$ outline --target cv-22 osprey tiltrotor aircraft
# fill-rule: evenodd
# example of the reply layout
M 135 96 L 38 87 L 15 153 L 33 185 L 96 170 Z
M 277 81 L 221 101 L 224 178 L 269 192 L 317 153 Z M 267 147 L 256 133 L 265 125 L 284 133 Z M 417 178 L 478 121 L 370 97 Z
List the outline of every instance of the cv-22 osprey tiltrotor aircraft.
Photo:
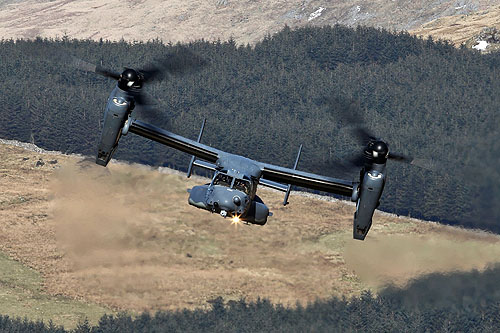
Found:
M 135 105 L 140 104 L 143 99 L 140 88 L 147 82 L 158 77 L 161 68 L 150 67 L 146 70 L 125 69 L 121 74 L 104 69 L 99 66 L 92 66 L 91 70 L 99 74 L 116 79 L 118 83 L 109 97 L 105 111 L 103 128 L 98 148 L 96 163 L 103 166 L 107 165 L 116 149 L 121 136 L 133 133 L 192 155 L 187 174 L 189 178 L 194 166 L 212 170 L 214 174 L 210 184 L 196 186 L 189 190 L 188 204 L 231 218 L 235 222 L 239 221 L 260 225 L 266 224 L 268 216 L 272 215 L 266 205 L 256 194 L 258 184 L 286 192 L 283 205 L 287 204 L 292 185 L 349 197 L 356 205 L 353 227 L 353 235 L 355 239 L 364 240 L 372 224 L 373 214 L 378 205 L 386 180 L 385 170 L 387 158 L 403 159 L 404 157 L 390 155 L 387 145 L 382 141 L 376 139 L 364 129 L 358 129 L 359 134 L 368 140 L 368 144 L 364 150 L 363 163 L 359 181 L 348 181 L 300 171 L 296 169 L 299 161 L 302 145 L 300 148 L 293 168 L 287 168 L 257 161 L 208 146 L 200 143 L 205 123 L 204 120 L 197 141 L 192 140 L 133 118 L 132 113 Z M 89 70 L 89 64 L 85 62 L 85 69 Z

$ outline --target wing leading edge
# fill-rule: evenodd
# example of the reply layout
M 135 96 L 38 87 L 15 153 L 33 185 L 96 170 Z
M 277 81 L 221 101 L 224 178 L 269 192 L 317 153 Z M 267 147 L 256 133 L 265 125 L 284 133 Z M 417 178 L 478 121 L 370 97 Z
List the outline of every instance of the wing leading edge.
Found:
M 176 149 L 212 163 L 216 162 L 222 152 L 219 150 L 184 137 L 143 122 L 139 120 L 133 120 L 132 124 L 130 125 L 129 132 L 136 134 Z
M 262 176 L 266 179 L 271 181 L 303 187 L 350 197 L 352 194 L 354 182 L 319 175 L 296 170 L 277 166 L 270 164 L 262 163 Z

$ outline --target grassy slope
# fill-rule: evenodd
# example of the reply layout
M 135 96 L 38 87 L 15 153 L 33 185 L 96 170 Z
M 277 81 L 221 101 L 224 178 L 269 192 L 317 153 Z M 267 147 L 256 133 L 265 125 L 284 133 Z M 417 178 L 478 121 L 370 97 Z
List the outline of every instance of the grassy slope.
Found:
M 484 268 L 487 264 L 496 262 L 500 254 L 500 237 L 486 233 L 469 231 L 376 213 L 374 226 L 365 242 L 354 241 L 351 236 L 353 207 L 350 203 L 328 201 L 292 194 L 290 206 L 281 206 L 282 194 L 263 189 L 258 192 L 274 213 L 266 226 L 234 226 L 224 219 L 188 205 L 186 189 L 207 180 L 200 178 L 189 179 L 171 172 L 162 173 L 143 167 L 112 163 L 107 169 L 77 158 L 59 155 L 45 155 L 6 145 L 0 145 L 0 173 L 2 187 L 0 199 L 0 244 L 2 265 L 0 313 L 48 319 L 71 326 L 83 315 L 95 319 L 108 308 L 132 311 L 208 307 L 210 299 L 221 296 L 227 301 L 242 298 L 269 297 L 272 301 L 293 305 L 297 300 L 303 302 L 343 295 L 357 295 L 364 289 L 377 290 L 389 283 L 402 284 L 424 273 Z M 35 167 L 40 158 L 45 162 L 44 166 Z
M 14 317 L 26 317 L 47 322 L 51 320 L 57 325 L 72 327 L 85 318 L 95 323 L 105 313 L 112 313 L 111 309 L 62 295 L 50 294 L 46 292 L 45 277 L 54 271 L 54 264 L 63 255 L 55 246 L 53 233 L 47 219 L 47 215 L 50 204 L 47 191 L 48 177 L 55 165 L 46 166 L 44 170 L 32 173 L 30 168 L 38 161 L 36 153 L 25 154 L 21 149 L 23 157 L 29 157 L 30 167 L 19 167 L 19 149 L 1 144 L 0 180 L 0 247 L 1 251 L 0 260 L 0 313 Z
M 203 38 L 207 40 L 226 40 L 232 37 L 240 44 L 253 43 L 282 29 L 285 24 L 291 27 L 310 25 L 340 24 L 354 26 L 358 24 L 379 27 L 391 30 L 404 30 L 411 29 L 440 17 L 458 14 L 467 14 L 473 11 L 483 11 L 498 3 L 494 0 L 475 0 L 473 6 L 469 3 L 462 7 L 454 0 L 435 1 L 431 0 L 408 1 L 404 0 L 386 1 L 382 0 L 324 1 L 317 0 L 255 1 L 202 0 L 193 2 L 187 2 L 178 0 L 108 1 L 104 4 L 98 0 L 73 1 L 67 0 L 39 1 L 30 0 L 16 1 L 0 1 L 0 38 L 8 38 L 61 37 L 66 35 L 72 38 L 80 38 L 120 40 L 147 40 L 161 37 L 164 41 L 183 42 Z M 319 10 L 322 15 L 310 20 L 312 14 Z
M 62 325 L 68 328 L 74 327 L 78 322 L 82 322 L 86 319 L 95 324 L 102 315 L 106 313 L 113 313 L 110 309 L 90 303 L 76 300 L 63 296 L 50 295 L 43 290 L 43 280 L 40 273 L 8 257 L 4 254 L 0 254 L 0 267 L 2 267 L 0 274 L 0 314 L 7 315 L 13 318 L 18 317 L 22 318 L 26 317 L 32 320 L 42 320 L 47 323 L 51 321 L 57 326 Z
M 475 45 L 470 43 L 470 39 L 479 34 L 484 27 L 495 27 L 500 30 L 500 5 L 496 6 L 493 6 L 487 10 L 481 11 L 468 15 L 459 15 L 443 17 L 425 24 L 419 28 L 409 31 L 413 34 L 425 36 L 431 36 L 435 39 L 444 39 L 449 40 L 454 44 L 458 46 L 463 43 L 471 47 Z

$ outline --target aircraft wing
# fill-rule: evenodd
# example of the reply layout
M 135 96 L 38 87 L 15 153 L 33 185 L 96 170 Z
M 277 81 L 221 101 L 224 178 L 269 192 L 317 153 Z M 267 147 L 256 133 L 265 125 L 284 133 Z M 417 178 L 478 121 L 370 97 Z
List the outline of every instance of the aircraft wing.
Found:
M 120 127 L 121 122 L 116 122 L 116 126 L 108 130 L 111 139 L 107 141 L 114 151 L 121 133 L 131 132 L 194 156 L 190 164 L 190 171 L 193 165 L 216 171 L 224 158 L 233 158 L 236 163 L 244 166 L 255 175 L 259 174 L 259 183 L 279 190 L 286 191 L 284 205 L 288 204 L 288 199 L 292 186 L 298 186 L 349 197 L 357 203 L 353 227 L 353 237 L 360 240 L 364 239 L 371 226 L 373 214 L 379 203 L 385 182 L 383 171 L 386 165 L 382 165 L 380 172 L 366 171 L 361 183 L 334 178 L 296 170 L 301 151 L 299 147 L 299 152 L 293 169 L 255 161 L 241 156 L 230 154 L 203 144 L 199 143 L 203 130 L 203 124 L 197 142 L 138 120 L 132 120 L 127 129 Z M 104 162 L 100 161 L 98 156 L 98 162 L 105 166 L 110 156 Z M 102 137 L 108 138 L 105 132 Z M 195 160 L 198 158 L 203 161 Z
M 262 171 L 262 181 L 263 185 L 270 186 L 279 183 L 279 189 L 285 191 L 284 184 L 288 184 L 351 197 L 354 184 L 353 182 L 314 174 L 264 163 L 257 162 Z M 215 169 L 215 165 L 211 163 L 216 163 L 219 158 L 226 153 L 222 151 L 157 127 L 153 125 L 145 123 L 139 120 L 133 120 L 129 128 L 129 132 L 136 134 L 171 147 L 189 154 L 208 162 L 199 161 L 195 161 L 195 165 L 209 169 Z
M 262 171 L 262 177 L 270 181 L 298 186 L 322 191 L 350 197 L 352 194 L 354 182 L 319 175 L 282 167 L 264 163 L 261 163 Z
M 138 120 L 133 120 L 128 131 L 176 149 L 212 163 L 215 163 L 219 157 L 223 152 L 219 150 L 184 137 Z

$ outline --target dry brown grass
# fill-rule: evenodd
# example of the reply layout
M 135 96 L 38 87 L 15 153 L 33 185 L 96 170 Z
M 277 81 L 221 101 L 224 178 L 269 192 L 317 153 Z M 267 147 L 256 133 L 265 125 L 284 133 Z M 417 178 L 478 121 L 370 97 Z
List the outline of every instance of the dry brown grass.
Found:
M 262 296 L 288 305 L 336 296 L 358 295 L 365 288 L 377 289 L 388 283 L 402 284 L 415 277 L 428 272 L 479 269 L 499 260 L 500 238 L 495 235 L 464 230 L 376 213 L 374 227 L 364 242 L 352 240 L 352 216 L 354 208 L 350 203 L 326 201 L 292 194 L 290 206 L 282 207 L 282 193 L 260 189 L 260 195 L 274 213 L 266 226 L 235 226 L 220 217 L 187 205 L 186 189 L 205 180 L 198 178 L 189 180 L 180 175 L 163 173 L 142 167 L 113 163 L 106 169 L 73 157 L 63 156 L 47 156 L 0 144 L 0 176 L 2 180 L 0 247 L 4 253 L 43 273 L 45 292 L 98 303 L 114 308 L 134 311 L 207 307 L 210 299 L 221 296 L 227 301 L 243 298 L 252 300 Z M 57 159 L 59 168 L 47 163 L 41 167 L 34 166 L 39 157 L 45 161 Z
M 363 25 L 379 27 L 391 30 L 405 30 L 412 29 L 443 16 L 486 10 L 497 4 L 497 0 L 476 0 L 463 9 L 457 8 L 457 0 L 436 1 L 432 0 L 421 0 L 417 1 L 397 0 L 390 1 L 382 0 L 323 1 L 317 0 L 270 0 L 266 1 L 250 0 L 201 0 L 189 2 L 177 0 L 162 1 L 158 0 L 125 1 L 113 0 L 104 2 L 97 0 L 63 0 L 41 1 L 30 0 L 12 1 L 6 0 L 12 4 L 0 6 L 0 38 L 62 37 L 116 40 L 141 41 L 159 38 L 166 42 L 185 42 L 203 38 L 209 41 L 234 39 L 238 44 L 255 43 L 268 35 L 280 31 L 284 26 L 297 27 L 308 25 L 330 25 L 339 24 L 352 26 Z M 431 34 L 455 40 L 453 29 L 457 26 L 450 25 L 447 20 L 440 22 L 443 26 L 416 32 L 420 34 Z M 309 21 L 310 15 L 321 8 L 325 8 L 319 17 Z
M 443 17 L 427 23 L 416 29 L 410 31 L 412 34 L 424 36 L 424 37 L 431 36 L 435 39 L 443 39 L 451 41 L 454 45 L 459 46 L 463 43 L 467 42 L 472 38 L 480 33 L 484 27 L 495 27 L 500 30 L 500 4 L 483 11 L 468 15 L 459 15 Z M 475 45 L 467 45 L 470 47 Z
M 46 162 L 58 160 L 59 163 L 69 158 L 62 156 L 51 156 L 27 152 L 19 148 L 0 144 L 0 310 L 0 314 L 12 317 L 27 317 L 32 320 L 52 321 L 55 325 L 63 325 L 67 328 L 75 327 L 77 323 L 87 318 L 94 325 L 104 313 L 113 311 L 93 304 L 63 296 L 47 293 L 47 281 L 52 277 L 57 276 L 66 270 L 66 261 L 62 260 L 64 253 L 57 248 L 53 222 L 48 218 L 52 197 L 47 184 L 56 164 L 47 164 L 39 169 L 35 166 L 40 157 Z

